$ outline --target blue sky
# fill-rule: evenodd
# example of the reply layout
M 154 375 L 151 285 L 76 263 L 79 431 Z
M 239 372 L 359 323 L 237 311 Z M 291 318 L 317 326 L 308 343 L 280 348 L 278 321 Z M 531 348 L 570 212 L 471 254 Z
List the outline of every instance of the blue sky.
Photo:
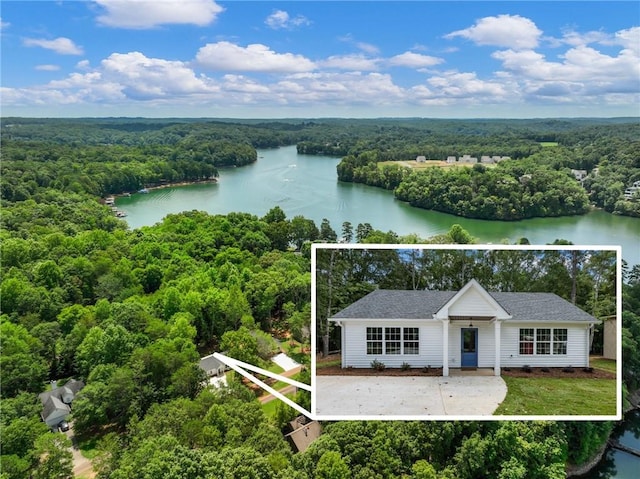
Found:
M 456 1 L 368 2 L 298 2 L 183 0 L 2 1 L 1 19 L 2 63 L 2 116 L 149 116 L 267 118 L 290 117 L 365 117 L 404 116 L 460 118 L 509 117 L 640 116 L 640 5 L 637 1 L 613 2 L 460 2 Z

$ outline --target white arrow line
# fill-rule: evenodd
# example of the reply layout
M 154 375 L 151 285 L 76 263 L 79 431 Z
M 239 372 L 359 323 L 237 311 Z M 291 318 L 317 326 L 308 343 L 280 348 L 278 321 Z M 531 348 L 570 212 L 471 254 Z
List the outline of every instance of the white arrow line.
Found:
M 218 353 L 213 353 L 214 357 L 222 362 L 246 378 L 258 385 L 262 388 L 299 412 L 309 417 L 313 416 L 310 412 L 300 406 L 253 375 L 244 370 L 244 368 L 300 388 L 308 391 L 312 390 L 311 386 L 271 372 L 258 367 L 229 357 Z

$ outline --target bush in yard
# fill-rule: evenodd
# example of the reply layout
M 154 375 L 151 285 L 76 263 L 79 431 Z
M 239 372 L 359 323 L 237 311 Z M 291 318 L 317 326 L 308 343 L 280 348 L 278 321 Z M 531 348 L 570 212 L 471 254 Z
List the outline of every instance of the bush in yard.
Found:
M 374 370 L 379 371 L 384 371 L 386 367 L 384 363 L 381 362 L 376 359 L 375 359 L 371 362 L 371 366 Z

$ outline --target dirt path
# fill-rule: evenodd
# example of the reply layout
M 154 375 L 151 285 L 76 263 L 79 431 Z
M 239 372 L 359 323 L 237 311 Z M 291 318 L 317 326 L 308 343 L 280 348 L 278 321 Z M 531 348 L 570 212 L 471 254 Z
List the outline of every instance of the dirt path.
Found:
M 92 467 L 91 460 L 83 456 L 79 448 L 77 448 L 77 442 L 72 428 L 66 432 L 68 438 L 71 440 L 72 444 L 71 450 L 73 458 L 73 473 L 75 478 L 90 479 L 95 478 L 96 474 Z
M 297 367 L 279 374 L 280 376 L 287 377 L 291 377 L 300 372 L 302 366 Z M 297 387 L 292 385 L 288 385 L 278 390 L 281 394 L 285 395 L 296 391 Z M 265 394 L 259 397 L 259 401 L 264 404 L 269 402 L 277 398 L 273 395 L 269 393 L 265 393 Z

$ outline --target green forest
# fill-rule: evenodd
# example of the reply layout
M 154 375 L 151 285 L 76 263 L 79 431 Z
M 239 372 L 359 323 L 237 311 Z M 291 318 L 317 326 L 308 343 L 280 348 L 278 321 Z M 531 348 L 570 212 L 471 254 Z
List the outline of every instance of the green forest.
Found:
M 304 452 L 295 454 L 282 435 L 283 425 L 297 413 L 279 404 L 274 414 L 265 411 L 250 388 L 231 374 L 228 388 L 205 388 L 198 358 L 217 350 L 261 366 L 289 338 L 308 346 L 311 315 L 311 245 L 313 241 L 334 242 L 340 237 L 358 243 L 474 243 L 474 239 L 458 225 L 436 238 L 405 237 L 372 229 L 368 224 L 319 225 L 301 215 L 290 218 L 277 206 L 261 217 L 241 212 L 218 216 L 196 211 L 170 215 L 157 225 L 131 230 L 100 201 L 101 197 L 164 182 L 200 181 L 215 178 L 217 168 L 243 165 L 255 160 L 255 149 L 297 143 L 313 152 L 313 145 L 333 145 L 345 155 L 363 154 L 378 133 L 393 149 L 399 134 L 406 134 L 405 148 L 427 127 L 418 122 L 277 121 L 213 122 L 174 120 L 59 120 L 3 118 L 2 126 L 0 330 L 2 340 L 0 407 L 1 478 L 73 478 L 70 444 L 64 434 L 50 432 L 41 419 L 38 394 L 50 387 L 50 380 L 82 379 L 86 384 L 72 405 L 73 429 L 89 452 L 98 478 L 239 479 L 301 478 L 564 478 L 566 463 L 581 464 L 603 445 L 614 424 L 607 422 L 420 422 L 348 421 L 323 424 L 323 435 Z M 639 179 L 637 145 L 630 139 L 636 126 L 612 120 L 612 124 L 516 122 L 507 133 L 516 137 L 529 128 L 534 141 L 558 141 L 565 148 L 583 152 L 590 141 L 593 161 L 609 184 L 602 183 L 603 198 L 613 198 L 612 178 Z M 530 281 L 538 262 L 516 277 L 496 277 L 492 287 L 552 287 L 598 316 L 610 314 L 613 283 L 593 257 L 578 258 L 576 271 L 563 255 L 550 256 L 539 279 Z M 351 286 L 318 311 L 336 311 L 376 285 L 394 284 L 409 289 L 434 285 L 440 268 L 451 268 L 460 261 L 469 261 L 464 274 L 487 275 L 486 264 L 452 253 L 446 258 L 422 258 L 424 269 L 392 258 L 371 263 L 363 256 L 362 267 L 340 277 Z M 624 267 L 623 343 L 625 391 L 637 390 L 640 380 L 640 272 L 636 264 Z M 433 136 L 474 136 L 500 135 L 503 123 L 442 122 L 432 124 Z M 515 158 L 546 154 L 522 139 L 508 153 Z M 495 255 L 491 263 L 509 265 L 510 255 Z M 295 400 L 308 408 L 309 396 L 299 392 Z M 619 200 L 602 206 L 616 210 Z M 321 330 L 321 338 L 331 337 L 331 331 Z M 308 369 L 300 380 L 309 381 Z

